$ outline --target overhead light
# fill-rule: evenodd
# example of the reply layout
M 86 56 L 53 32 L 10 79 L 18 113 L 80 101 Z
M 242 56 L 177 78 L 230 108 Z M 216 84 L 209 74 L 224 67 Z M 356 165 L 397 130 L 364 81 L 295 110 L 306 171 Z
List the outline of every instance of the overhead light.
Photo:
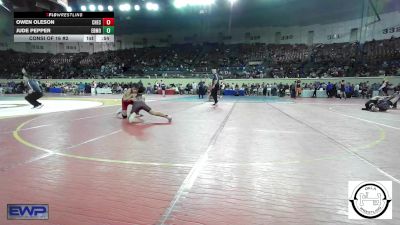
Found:
M 135 5 L 134 7 L 135 11 L 140 11 L 141 8 L 140 5 Z
M 93 5 L 89 5 L 89 10 L 93 12 L 93 10 L 94 12 L 96 8 L 95 5 L 91 4 Z
M 6 10 L 9 12 L 11 12 L 11 10 L 5 6 L 4 2 L 1 0 L 0 1 L 0 6 L 1 6 Z
M 130 11 L 131 9 L 131 5 L 128 3 L 123 3 L 125 4 L 121 4 L 119 7 L 119 10 L 122 11 Z
M 85 11 L 83 12 L 87 11 L 87 7 L 84 5 L 81 6 L 81 11 Z
M 153 3 L 153 9 L 154 11 L 158 11 L 159 10 L 159 6 L 156 2 L 154 5 Z
M 114 10 L 112 5 L 110 5 L 106 8 L 108 8 L 108 11 L 113 11 Z
M 228 0 L 230 3 L 232 5 L 238 1 L 236 0 Z
M 152 4 L 154 3 L 150 2 L 147 2 L 146 5 L 146 9 L 148 10 L 152 10 Z
M 173 5 L 177 8 L 182 8 L 188 6 L 206 6 L 210 5 L 215 4 L 215 0 L 174 0 Z
M 100 11 L 104 11 L 104 9 L 103 5 L 98 5 L 98 10 Z
M 187 2 L 184 0 L 175 0 L 174 3 L 173 3 L 176 8 L 182 8 L 186 6 L 187 6 Z
M 72 9 L 69 5 L 66 10 L 68 11 L 66 12 L 72 12 Z M 0 1 L 1 1 L 2 0 L 0 0 Z
M 157 3 L 149 2 L 147 3 L 146 4 L 146 9 L 150 11 L 158 11 L 159 9 L 159 5 Z

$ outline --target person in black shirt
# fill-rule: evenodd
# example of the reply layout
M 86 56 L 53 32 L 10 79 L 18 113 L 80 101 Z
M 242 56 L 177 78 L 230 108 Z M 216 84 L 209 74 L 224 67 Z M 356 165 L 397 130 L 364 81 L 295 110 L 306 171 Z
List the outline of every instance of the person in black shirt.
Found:
M 346 100 L 347 97 L 345 91 L 345 82 L 343 79 L 340 84 L 340 99 L 344 98 Z
M 212 69 L 213 77 L 212 84 L 211 95 L 214 101 L 214 106 L 218 103 L 218 99 L 219 83 L 219 74 L 218 76 L 217 71 L 216 69 Z
M 161 85 L 162 93 L 163 97 L 167 96 L 165 95 L 166 91 L 166 87 L 165 83 L 161 80 Z
M 24 74 L 23 78 L 27 84 L 29 88 L 28 94 L 25 98 L 33 107 L 33 109 L 40 108 L 43 106 L 41 102 L 36 101 L 42 97 L 43 97 L 43 92 L 38 81 L 30 78 L 29 77 L 25 69 L 22 69 L 22 73 Z
M 205 90 L 205 86 L 203 81 L 200 81 L 198 85 L 199 87 L 198 91 L 199 99 L 203 99 L 204 98 Z

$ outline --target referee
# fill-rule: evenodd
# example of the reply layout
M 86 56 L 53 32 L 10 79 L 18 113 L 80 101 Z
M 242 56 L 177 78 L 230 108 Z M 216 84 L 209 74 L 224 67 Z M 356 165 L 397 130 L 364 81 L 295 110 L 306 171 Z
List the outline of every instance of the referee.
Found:
M 40 108 L 43 106 L 42 103 L 38 102 L 37 100 L 43 96 L 42 90 L 37 80 L 31 79 L 29 78 L 25 69 L 22 69 L 22 74 L 23 72 L 24 76 L 23 78 L 29 87 L 28 95 L 24 98 L 33 106 L 33 109 Z
M 214 104 L 213 104 L 214 106 L 217 105 L 218 101 L 218 92 L 220 87 L 219 80 L 220 79 L 216 69 L 212 69 L 213 78 L 212 82 L 212 86 L 211 95 L 212 96 L 214 100 Z

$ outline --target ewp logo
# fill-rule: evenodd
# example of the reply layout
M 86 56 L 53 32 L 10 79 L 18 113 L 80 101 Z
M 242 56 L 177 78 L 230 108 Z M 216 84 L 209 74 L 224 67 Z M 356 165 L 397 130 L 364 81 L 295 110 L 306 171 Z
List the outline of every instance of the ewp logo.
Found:
M 49 213 L 48 208 L 49 210 L 48 204 L 8 204 L 7 207 L 7 219 L 10 220 L 46 220 L 48 219 Z

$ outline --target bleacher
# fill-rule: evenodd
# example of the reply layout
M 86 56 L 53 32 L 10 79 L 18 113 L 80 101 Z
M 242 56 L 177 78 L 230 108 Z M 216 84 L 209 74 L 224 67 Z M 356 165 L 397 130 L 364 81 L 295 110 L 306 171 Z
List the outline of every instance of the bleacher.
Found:
M 205 43 L 201 45 L 186 44 L 182 45 L 172 45 L 168 47 L 151 47 L 135 49 L 127 49 L 115 51 L 98 52 L 90 55 L 86 53 L 69 54 L 25 53 L 10 51 L 0 51 L 0 61 L 11 61 L 0 65 L 0 76 L 8 78 L 18 77 L 21 69 L 25 68 L 31 73 L 40 78 L 64 78 L 108 77 L 112 78 L 133 76 L 137 77 L 160 76 L 166 75 L 170 77 L 195 77 L 200 73 L 209 73 L 212 68 L 218 68 L 226 78 L 256 78 L 267 77 L 274 78 L 336 77 L 390 75 L 399 75 L 400 55 L 400 38 L 393 38 L 388 40 L 372 41 L 363 44 L 355 43 L 318 44 L 312 46 L 283 44 L 279 45 L 253 44 L 240 44 L 228 45 L 212 43 Z

